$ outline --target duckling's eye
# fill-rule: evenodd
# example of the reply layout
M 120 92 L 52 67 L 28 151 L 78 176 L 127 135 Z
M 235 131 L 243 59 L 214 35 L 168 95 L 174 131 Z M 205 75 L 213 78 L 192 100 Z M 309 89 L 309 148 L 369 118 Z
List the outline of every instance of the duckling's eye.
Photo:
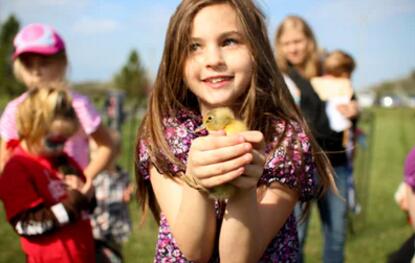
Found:
M 208 116 L 207 118 L 207 122 L 209 122 L 213 120 L 213 117 L 212 116 Z

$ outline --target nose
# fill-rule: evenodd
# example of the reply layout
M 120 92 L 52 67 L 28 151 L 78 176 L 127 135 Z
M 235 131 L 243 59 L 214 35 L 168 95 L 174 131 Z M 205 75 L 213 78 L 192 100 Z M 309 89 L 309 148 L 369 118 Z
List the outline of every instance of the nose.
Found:
M 297 50 L 297 45 L 294 43 L 291 43 L 287 44 L 287 51 L 290 53 L 295 53 Z
M 224 59 L 222 51 L 219 46 L 211 46 L 207 48 L 205 55 L 205 60 L 206 66 L 212 68 L 216 68 L 224 65 Z
M 33 63 L 32 66 L 32 73 L 37 76 L 41 76 L 43 72 L 42 73 L 43 69 L 44 65 L 43 65 L 42 61 L 38 59 L 34 59 L 32 63 Z

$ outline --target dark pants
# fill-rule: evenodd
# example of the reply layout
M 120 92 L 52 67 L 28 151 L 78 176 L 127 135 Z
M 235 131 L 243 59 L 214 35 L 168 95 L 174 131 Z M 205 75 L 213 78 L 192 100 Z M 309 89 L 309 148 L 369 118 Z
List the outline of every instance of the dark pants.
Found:
M 415 249 L 414 245 L 415 243 L 415 234 L 412 234 L 402 245 L 399 249 L 388 256 L 388 263 L 410 263 L 412 258 L 414 257 Z

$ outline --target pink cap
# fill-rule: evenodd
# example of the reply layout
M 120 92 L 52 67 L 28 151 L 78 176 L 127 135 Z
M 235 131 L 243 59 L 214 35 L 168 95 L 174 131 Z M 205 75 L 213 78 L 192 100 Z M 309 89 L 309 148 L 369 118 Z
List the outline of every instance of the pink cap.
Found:
M 13 55 L 13 59 L 15 59 L 20 55 L 24 53 L 34 53 L 44 55 L 52 55 L 57 53 L 65 49 L 65 45 L 63 40 L 56 31 L 50 26 L 43 24 L 30 24 L 25 27 L 19 31 L 14 40 L 14 44 L 15 50 Z
M 405 182 L 409 185 L 410 185 L 413 190 L 415 190 L 415 146 L 409 153 L 406 158 L 404 166 L 404 172 Z

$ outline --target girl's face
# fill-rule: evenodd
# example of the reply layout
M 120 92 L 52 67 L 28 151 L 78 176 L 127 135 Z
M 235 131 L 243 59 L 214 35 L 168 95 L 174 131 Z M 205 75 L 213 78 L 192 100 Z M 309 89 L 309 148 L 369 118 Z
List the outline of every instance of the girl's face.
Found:
M 281 35 L 279 41 L 280 47 L 281 45 L 281 50 L 285 59 L 294 66 L 300 66 L 305 63 L 307 56 L 308 44 L 308 40 L 302 31 L 295 28 L 291 27 L 285 29 Z
M 76 124 L 70 120 L 60 119 L 56 119 L 52 122 L 47 134 L 42 138 L 41 145 L 41 149 L 40 154 L 44 156 L 49 157 L 55 156 L 60 154 L 63 152 L 66 141 L 72 136 L 75 131 Z
M 198 97 L 200 108 L 202 114 L 211 109 L 220 106 L 233 106 L 240 96 L 246 91 L 250 84 L 253 73 L 253 65 L 251 53 L 234 9 L 228 4 L 216 4 L 205 7 L 198 12 L 193 20 L 192 26 L 190 50 L 184 66 L 184 78 L 186 83 L 192 92 Z
M 62 80 L 65 73 L 65 63 L 53 56 L 46 56 L 35 54 L 27 53 L 29 54 L 22 54 L 19 58 L 23 65 L 22 69 L 20 71 L 20 76 L 25 85 L 29 88 L 34 87 L 41 83 L 48 82 L 53 82 Z

